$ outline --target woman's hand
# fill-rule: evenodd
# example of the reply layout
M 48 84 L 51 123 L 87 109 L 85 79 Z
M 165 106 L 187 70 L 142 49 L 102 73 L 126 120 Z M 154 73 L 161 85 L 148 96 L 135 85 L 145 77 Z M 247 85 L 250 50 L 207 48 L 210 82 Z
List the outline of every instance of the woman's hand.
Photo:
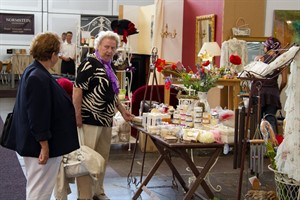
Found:
M 122 116 L 126 122 L 131 121 L 132 121 L 132 120 L 134 117 L 134 115 L 129 112 L 130 111 L 124 110 L 125 111 L 121 112 Z
M 264 60 L 264 59 L 263 55 L 259 55 L 257 56 L 256 56 L 254 60 L 256 61 L 260 61 L 263 62 Z
M 74 107 L 75 108 L 76 120 L 77 125 L 79 128 L 82 127 L 82 117 L 81 113 L 82 99 L 82 89 L 74 87 L 73 88 L 73 94 L 72 98 Z
M 40 141 L 41 149 L 40 154 L 38 160 L 39 160 L 39 164 L 44 165 L 46 164 L 49 158 L 49 150 L 48 141 Z
M 132 114 L 127 110 L 125 108 L 119 100 L 118 100 L 116 104 L 117 109 L 119 110 L 122 116 L 126 122 L 131 121 L 132 121 L 132 120 L 134 117 L 134 115 Z
M 76 121 L 77 127 L 80 127 L 78 128 L 82 127 L 82 115 L 80 114 L 77 115 L 76 113 Z

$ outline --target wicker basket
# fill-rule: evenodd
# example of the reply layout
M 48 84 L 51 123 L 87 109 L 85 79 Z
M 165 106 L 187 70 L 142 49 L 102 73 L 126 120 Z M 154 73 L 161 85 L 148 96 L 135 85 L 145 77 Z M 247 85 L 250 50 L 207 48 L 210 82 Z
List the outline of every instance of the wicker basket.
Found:
M 275 191 L 271 191 L 255 190 L 250 190 L 250 192 L 249 190 L 245 196 L 245 200 L 278 200 L 278 198 Z
M 274 172 L 275 176 L 276 192 L 280 200 L 300 200 L 300 183 L 295 180 L 288 177 L 287 174 L 285 174 L 275 170 L 269 165 L 268 167 L 270 170 Z
M 244 19 L 240 17 L 240 18 L 237 19 L 236 23 L 236 27 L 234 27 L 232 28 L 232 32 L 234 36 L 250 36 L 251 29 L 249 28 Z

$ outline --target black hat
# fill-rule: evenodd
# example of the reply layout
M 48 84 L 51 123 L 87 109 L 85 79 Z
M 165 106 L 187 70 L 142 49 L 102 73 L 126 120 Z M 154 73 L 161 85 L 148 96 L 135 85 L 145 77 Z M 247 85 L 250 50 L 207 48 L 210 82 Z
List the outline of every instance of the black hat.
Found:
M 127 42 L 127 36 L 139 33 L 140 32 L 136 29 L 134 24 L 130 21 L 126 19 L 121 19 L 123 20 L 115 20 L 111 22 L 111 27 L 114 32 L 120 35 L 123 35 L 123 40 L 126 44 Z

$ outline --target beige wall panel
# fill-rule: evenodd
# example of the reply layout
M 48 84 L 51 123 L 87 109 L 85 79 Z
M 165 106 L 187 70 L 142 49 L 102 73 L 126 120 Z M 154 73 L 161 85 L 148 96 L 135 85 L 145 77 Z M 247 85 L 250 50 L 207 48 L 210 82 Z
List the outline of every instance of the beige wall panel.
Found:
M 224 7 L 223 26 L 222 41 L 224 41 L 228 39 L 233 36 L 232 33 L 232 27 L 236 27 L 236 23 L 239 18 L 243 18 L 248 25 L 251 29 L 251 35 L 249 36 L 253 37 L 264 36 L 265 25 L 266 1 L 264 0 L 224 0 Z M 240 23 L 241 26 L 244 23 Z

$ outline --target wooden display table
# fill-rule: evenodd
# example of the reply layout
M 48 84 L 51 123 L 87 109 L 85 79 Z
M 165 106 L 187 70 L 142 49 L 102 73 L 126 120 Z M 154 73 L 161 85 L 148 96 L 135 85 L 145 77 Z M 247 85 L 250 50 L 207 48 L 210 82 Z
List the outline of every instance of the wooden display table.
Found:
M 219 78 L 217 82 L 218 85 L 222 85 L 226 87 L 221 90 L 220 104 L 222 107 L 226 107 L 231 110 L 234 110 L 238 108 L 239 102 L 239 96 L 238 96 L 240 93 L 240 79 L 234 78 L 236 79 L 229 79 Z
M 147 185 L 150 180 L 157 170 L 163 161 L 165 161 L 169 167 L 172 172 L 180 183 L 186 193 L 183 200 L 192 199 L 199 185 L 201 186 L 209 198 L 209 199 L 213 199 L 214 195 L 210 188 L 205 180 L 207 174 L 218 158 L 223 149 L 224 144 L 213 143 L 209 144 L 199 143 L 183 143 L 179 142 L 173 143 L 169 143 L 161 138 L 160 136 L 150 134 L 142 127 L 131 124 L 132 127 L 146 134 L 147 137 L 150 137 L 157 148 L 160 155 L 159 157 L 146 177 L 144 181 L 143 181 L 133 197 L 134 200 L 138 199 L 143 190 L 142 188 Z M 174 153 L 184 160 L 193 173 L 195 175 L 196 179 L 190 187 L 186 184 L 176 167 L 172 162 L 173 161 L 169 158 L 170 153 Z M 201 171 L 199 171 L 189 155 L 186 150 L 193 149 L 203 149 L 201 148 L 208 149 L 206 148 L 214 149 L 214 152 L 208 160 Z

